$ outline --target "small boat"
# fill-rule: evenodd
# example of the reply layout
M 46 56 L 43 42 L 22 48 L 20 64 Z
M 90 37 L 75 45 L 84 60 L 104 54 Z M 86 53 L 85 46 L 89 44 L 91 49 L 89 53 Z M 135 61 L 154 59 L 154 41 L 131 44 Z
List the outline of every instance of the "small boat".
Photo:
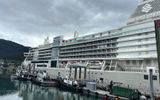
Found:
M 27 81 L 31 79 L 29 76 L 29 73 L 25 70 L 20 70 L 19 74 L 18 75 L 18 80 L 23 81 Z
M 27 71 L 23 70 L 18 68 L 18 70 L 17 68 L 15 74 L 13 74 L 11 75 L 11 79 L 18 80 L 28 80 L 27 76 L 28 78 L 28 74 Z
M 70 78 L 66 77 L 67 78 L 62 78 L 58 77 L 57 80 L 57 84 L 58 82 L 59 87 L 69 90 L 80 92 L 84 91 L 82 89 L 82 88 L 77 80 L 74 80 Z
M 41 86 L 51 87 L 55 87 L 57 84 L 57 82 L 53 79 L 50 78 L 46 72 L 47 71 L 40 71 L 37 73 L 37 77 L 33 78 L 32 81 L 33 83 Z

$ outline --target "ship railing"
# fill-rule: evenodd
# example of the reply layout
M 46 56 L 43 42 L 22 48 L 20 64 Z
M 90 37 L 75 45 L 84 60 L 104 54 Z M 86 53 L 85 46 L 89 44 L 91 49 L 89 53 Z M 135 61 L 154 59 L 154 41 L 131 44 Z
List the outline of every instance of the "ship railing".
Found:
M 61 50 L 69 49 L 78 48 L 86 47 L 91 46 L 103 45 L 104 43 L 104 45 L 107 44 L 117 43 L 117 41 L 112 41 L 108 42 L 104 41 L 105 42 L 100 42 L 92 43 L 88 43 L 84 45 L 78 45 L 74 46 L 66 47 L 61 48 Z
M 147 69 L 145 68 L 125 68 L 124 71 L 127 72 L 142 72 L 146 73 L 147 71 Z M 155 73 L 159 73 L 157 68 L 155 71 Z
M 145 69 L 126 69 L 123 71 L 130 72 L 147 72 L 147 70 Z
M 140 67 L 142 68 L 136 68 L 134 67 L 130 68 L 126 66 L 127 67 L 124 67 L 118 64 L 112 63 L 109 67 L 109 65 L 106 65 L 104 68 L 104 70 L 115 71 L 129 72 L 133 72 L 146 73 L 147 71 L 147 69 L 145 68 Z M 155 69 L 155 73 L 159 73 L 159 70 L 157 69 Z M 118 67 L 116 68 L 114 70 L 114 67 Z M 112 70 L 109 69 L 112 68 Z M 139 67 L 138 65 L 137 67 Z M 119 70 L 118 71 L 118 69 L 119 69 Z

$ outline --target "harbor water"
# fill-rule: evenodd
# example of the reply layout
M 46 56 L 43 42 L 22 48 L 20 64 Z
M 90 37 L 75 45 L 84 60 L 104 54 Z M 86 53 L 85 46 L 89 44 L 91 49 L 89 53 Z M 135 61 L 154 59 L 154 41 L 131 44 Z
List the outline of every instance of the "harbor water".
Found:
M 26 81 L 26 82 L 15 80 L 11 80 L 9 76 L 5 75 L 0 75 L 0 100 L 104 100 L 96 97 L 87 95 L 74 92 L 62 89 L 55 87 L 44 87 L 38 86 L 29 82 Z

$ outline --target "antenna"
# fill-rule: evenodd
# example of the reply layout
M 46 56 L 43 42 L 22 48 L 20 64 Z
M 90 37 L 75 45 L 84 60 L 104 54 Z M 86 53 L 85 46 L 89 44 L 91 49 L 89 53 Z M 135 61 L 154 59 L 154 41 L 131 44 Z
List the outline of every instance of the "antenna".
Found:
M 49 44 L 50 43 L 48 35 L 45 40 L 44 38 L 44 44 Z
M 79 34 L 76 30 L 74 33 L 74 38 L 77 38 Z

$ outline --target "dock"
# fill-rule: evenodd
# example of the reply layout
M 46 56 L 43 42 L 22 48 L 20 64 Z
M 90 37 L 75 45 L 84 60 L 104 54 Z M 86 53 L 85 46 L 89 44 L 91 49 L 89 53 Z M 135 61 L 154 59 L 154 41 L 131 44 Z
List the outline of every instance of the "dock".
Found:
M 117 100 L 128 100 L 128 98 L 120 97 L 114 96 L 116 95 L 111 95 L 108 91 L 98 90 L 98 89 L 94 91 L 92 90 L 90 90 L 85 87 L 83 89 L 83 93 L 87 94 L 101 98 L 103 98 L 107 100 L 108 99 L 112 99 L 113 100 L 117 98 L 119 99 Z

